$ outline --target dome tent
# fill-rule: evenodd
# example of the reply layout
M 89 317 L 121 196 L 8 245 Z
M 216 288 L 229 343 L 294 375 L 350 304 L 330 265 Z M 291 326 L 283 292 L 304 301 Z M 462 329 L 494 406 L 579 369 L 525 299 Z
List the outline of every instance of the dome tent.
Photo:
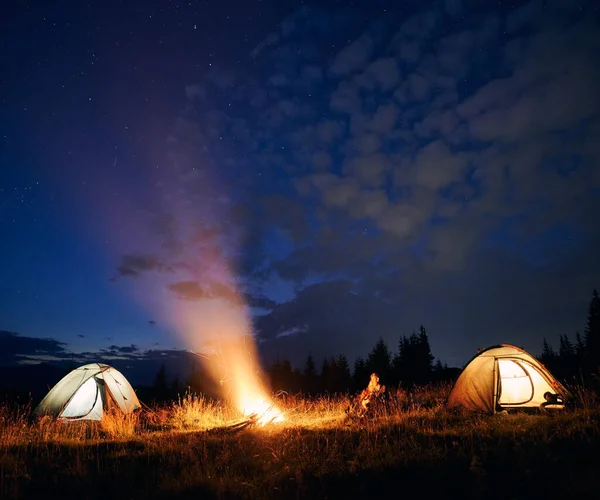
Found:
M 504 410 L 530 408 L 542 408 L 549 404 L 555 407 L 562 407 L 569 393 L 538 360 L 525 351 L 512 345 L 500 344 L 480 351 L 465 367 L 451 390 L 447 403 L 449 408 L 463 408 L 474 411 L 493 413 Z
M 141 407 L 140 403 L 133 389 L 125 377 L 116 369 L 106 364 L 94 363 L 82 366 L 72 371 L 60 380 L 49 392 L 35 409 L 34 415 L 51 415 L 58 419 L 71 420 L 101 420 L 107 410 L 118 408 L 124 413 L 131 413 Z

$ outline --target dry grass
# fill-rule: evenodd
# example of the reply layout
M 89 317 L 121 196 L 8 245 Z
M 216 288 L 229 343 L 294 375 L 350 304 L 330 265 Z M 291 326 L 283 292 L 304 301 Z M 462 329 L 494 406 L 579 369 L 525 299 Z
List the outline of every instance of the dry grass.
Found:
M 506 477 L 511 477 L 510 498 L 551 498 L 567 495 L 591 496 L 600 486 L 598 448 L 600 444 L 600 411 L 585 390 L 578 396 L 587 406 L 550 415 L 460 415 L 446 411 L 443 404 L 448 387 L 434 386 L 408 393 L 400 392 L 372 418 L 350 421 L 344 417 L 349 397 L 306 398 L 280 394 L 275 402 L 286 414 L 285 423 L 234 430 L 230 424 L 241 421 L 238 412 L 227 405 L 191 395 L 163 408 L 146 409 L 134 416 L 111 415 L 110 419 L 98 424 L 66 424 L 45 419 L 30 421 L 28 408 L 0 406 L 0 498 L 30 498 L 60 494 L 62 498 L 88 498 L 109 496 L 113 498 L 201 497 L 238 498 L 320 498 L 389 496 L 388 490 L 395 488 L 410 492 L 419 487 L 426 496 L 473 498 L 506 498 Z
M 106 414 L 99 424 L 101 431 L 105 433 L 110 438 L 129 438 L 133 437 L 138 429 L 139 417 L 139 413 L 129 414 L 124 414 L 118 411 L 114 411 Z
M 207 399 L 202 396 L 188 393 L 171 406 L 169 411 L 162 416 L 168 420 L 162 424 L 180 431 L 189 430 L 206 430 L 229 425 L 234 421 L 238 421 L 242 418 L 235 409 L 228 405 L 222 403 Z

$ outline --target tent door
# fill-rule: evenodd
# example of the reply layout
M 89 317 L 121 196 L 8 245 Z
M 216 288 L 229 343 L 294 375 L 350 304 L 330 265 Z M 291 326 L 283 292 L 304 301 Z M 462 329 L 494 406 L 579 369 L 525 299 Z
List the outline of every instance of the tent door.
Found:
M 522 364 L 519 360 L 508 358 L 497 358 L 498 386 L 498 405 L 502 407 L 520 406 L 528 403 L 533 399 L 535 390 L 534 385 L 528 370 Z
M 91 377 L 76 389 L 74 393 L 59 415 L 59 418 L 66 419 L 77 420 L 84 419 L 97 420 L 102 417 L 103 405 L 103 386 L 98 383 L 98 379 Z

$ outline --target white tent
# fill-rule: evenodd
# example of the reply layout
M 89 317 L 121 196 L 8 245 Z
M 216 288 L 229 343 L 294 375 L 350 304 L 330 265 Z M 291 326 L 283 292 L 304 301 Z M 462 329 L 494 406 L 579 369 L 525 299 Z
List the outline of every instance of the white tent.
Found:
M 132 387 L 123 375 L 117 369 L 105 364 L 94 363 L 82 366 L 70 372 L 57 383 L 35 409 L 35 415 L 51 415 L 58 419 L 77 420 L 101 420 L 105 412 L 115 407 L 126 413 L 131 413 L 141 407 L 140 403 Z
M 492 413 L 505 410 L 524 408 L 543 408 L 547 406 L 562 407 L 568 392 L 539 361 L 522 349 L 510 345 L 502 344 L 482 350 L 467 364 L 456 382 L 448 398 L 448 408 L 461 407 L 470 410 Z

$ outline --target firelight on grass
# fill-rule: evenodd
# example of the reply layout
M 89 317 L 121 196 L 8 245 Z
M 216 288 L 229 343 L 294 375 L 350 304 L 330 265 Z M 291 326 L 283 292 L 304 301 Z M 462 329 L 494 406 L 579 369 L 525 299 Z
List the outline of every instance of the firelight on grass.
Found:
M 263 426 L 269 423 L 275 423 L 282 422 L 285 420 L 281 411 L 271 402 L 266 400 L 260 395 L 256 394 L 246 398 L 248 400 L 242 402 L 242 412 L 245 417 L 251 417 L 256 418 L 257 423 L 262 426 Z

